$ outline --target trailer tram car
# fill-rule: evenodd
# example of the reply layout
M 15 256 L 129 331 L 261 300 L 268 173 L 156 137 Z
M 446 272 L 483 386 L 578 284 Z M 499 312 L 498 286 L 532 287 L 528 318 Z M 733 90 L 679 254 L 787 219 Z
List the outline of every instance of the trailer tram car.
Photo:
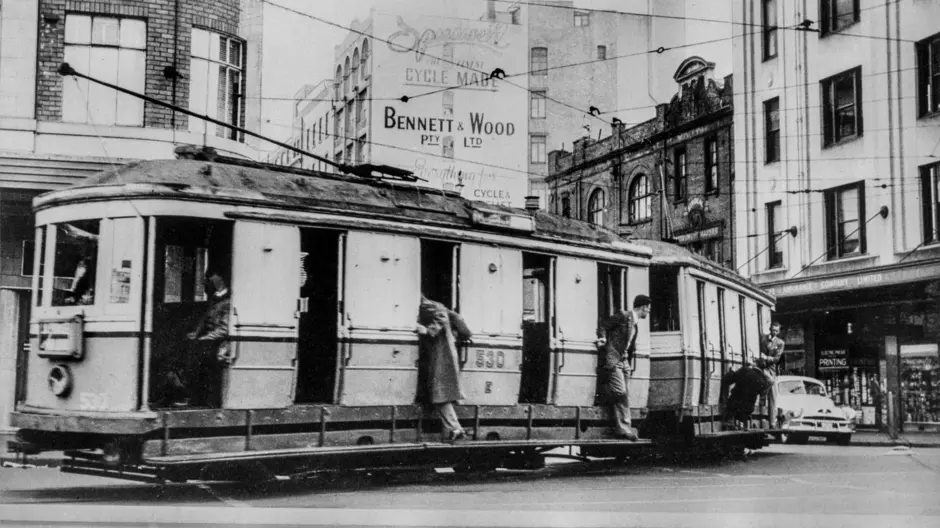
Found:
M 759 411 L 747 430 L 722 431 L 720 375 L 757 349 L 758 321 L 768 319 L 774 300 L 751 283 L 677 247 L 654 241 L 624 242 L 608 230 L 538 211 L 508 209 L 465 200 L 455 193 L 420 189 L 408 183 L 323 174 L 221 158 L 214 161 L 178 160 L 139 162 L 97 175 L 81 185 L 36 198 L 36 247 L 26 393 L 11 417 L 19 435 L 12 447 L 23 455 L 48 450 L 66 451 L 65 471 L 151 481 L 305 473 L 325 469 L 417 464 L 481 469 L 541 467 L 547 450 L 578 445 L 583 456 L 618 457 L 668 444 L 683 450 L 704 444 L 732 450 L 763 447 L 769 424 Z M 472 344 L 460 347 L 461 382 L 466 396 L 456 409 L 471 438 L 454 444 L 440 442 L 440 422 L 426 404 L 415 324 L 421 293 L 457 309 L 474 333 Z M 641 321 L 629 398 L 640 442 L 607 439 L 608 409 L 597 403 L 595 332 L 599 318 L 628 305 L 641 292 L 653 298 L 652 318 Z M 207 309 L 206 269 L 223 269 L 232 290 L 228 347 L 235 360 L 218 368 L 219 383 L 200 383 L 202 406 L 171 405 L 164 394 L 169 371 L 193 360 L 187 333 Z M 80 298 L 74 286 L 83 280 L 86 287 Z

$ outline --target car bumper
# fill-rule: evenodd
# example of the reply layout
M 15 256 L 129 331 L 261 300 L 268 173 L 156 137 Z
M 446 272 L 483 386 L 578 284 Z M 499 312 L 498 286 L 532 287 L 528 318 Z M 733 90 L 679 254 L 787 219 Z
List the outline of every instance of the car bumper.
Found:
M 847 421 L 817 420 L 810 418 L 792 420 L 783 424 L 781 428 L 785 433 L 799 433 L 814 436 L 835 437 L 847 434 L 851 434 L 855 432 L 855 425 Z

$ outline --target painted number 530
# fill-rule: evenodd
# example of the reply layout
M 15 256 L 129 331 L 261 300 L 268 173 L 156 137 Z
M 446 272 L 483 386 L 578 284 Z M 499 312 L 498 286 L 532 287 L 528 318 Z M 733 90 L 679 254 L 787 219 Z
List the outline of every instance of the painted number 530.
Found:
M 478 349 L 476 352 L 476 359 L 475 366 L 478 368 L 500 369 L 504 368 L 505 362 L 505 352 L 503 351 L 486 350 Z
M 100 411 L 107 410 L 109 406 L 109 399 L 107 393 L 99 393 L 83 392 L 79 394 L 81 411 Z

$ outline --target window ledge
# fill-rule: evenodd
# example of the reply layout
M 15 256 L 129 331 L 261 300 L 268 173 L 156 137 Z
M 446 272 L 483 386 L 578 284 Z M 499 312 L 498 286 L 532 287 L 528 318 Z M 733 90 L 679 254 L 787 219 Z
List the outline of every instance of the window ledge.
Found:
M 809 269 L 824 269 L 828 267 L 836 266 L 842 264 L 847 264 L 858 263 L 868 261 L 877 261 L 879 257 L 876 255 L 865 254 L 863 255 L 837 258 L 811 265 Z
M 823 150 L 835 149 L 835 148 L 852 143 L 864 137 L 863 134 L 857 134 L 850 137 L 844 138 L 837 141 L 832 142 L 823 146 Z
M 719 196 L 721 192 L 717 189 L 713 189 L 715 190 L 709 190 L 704 193 L 705 196 Z
M 919 115 L 917 119 L 920 120 L 928 120 L 938 118 L 940 118 L 940 109 L 933 111 L 925 112 Z
M 768 160 L 770 161 L 765 160 L 765 166 L 773 165 L 776 164 L 780 163 L 780 159 L 775 159 L 773 160 Z
M 824 31 L 820 31 L 820 38 L 825 38 L 831 36 L 838 35 L 843 33 L 847 30 L 856 26 L 861 22 L 857 20 L 846 26 L 841 27 L 837 29 L 827 29 Z
M 631 221 L 625 223 L 621 223 L 618 225 L 622 227 L 629 226 L 636 226 L 641 225 L 648 224 L 652 223 L 653 219 L 652 217 L 647 217 L 639 220 Z
M 777 59 L 778 55 L 773 55 L 771 56 L 767 56 L 762 58 L 762 63 L 767 63 Z
M 765 277 L 777 275 L 785 275 L 790 269 L 786 267 L 776 267 L 778 268 L 763 269 L 765 270 L 758 271 L 751 274 L 752 277 Z

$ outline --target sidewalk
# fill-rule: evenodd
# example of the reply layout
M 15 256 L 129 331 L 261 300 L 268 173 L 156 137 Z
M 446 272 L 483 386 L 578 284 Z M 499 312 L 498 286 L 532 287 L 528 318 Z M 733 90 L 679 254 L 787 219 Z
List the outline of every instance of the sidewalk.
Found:
M 910 432 L 900 433 L 897 439 L 892 439 L 886 432 L 863 430 L 857 431 L 852 435 L 851 445 L 862 446 L 900 446 L 924 448 L 929 448 L 940 447 L 940 433 L 926 433 Z

